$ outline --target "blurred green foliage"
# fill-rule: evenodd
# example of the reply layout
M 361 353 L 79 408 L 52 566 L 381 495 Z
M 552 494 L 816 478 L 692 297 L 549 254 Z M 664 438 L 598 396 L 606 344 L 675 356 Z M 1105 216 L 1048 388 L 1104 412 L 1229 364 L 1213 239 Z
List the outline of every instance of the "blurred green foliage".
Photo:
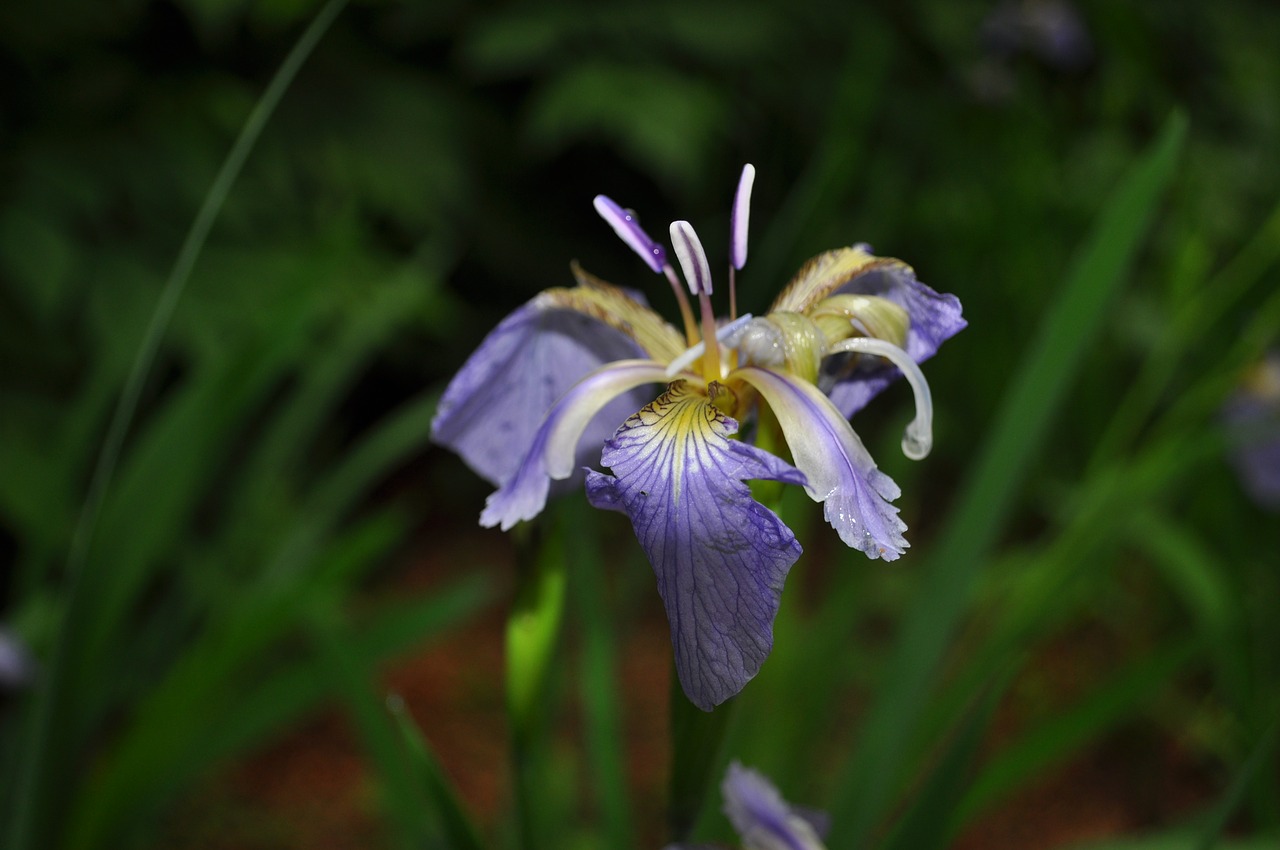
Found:
M 1184 847 L 1229 824 L 1259 843 L 1280 832 L 1274 725 L 1280 713 L 1280 572 L 1275 517 L 1245 499 L 1222 457 L 1227 440 L 1217 414 L 1245 368 L 1280 336 L 1280 167 L 1280 12 L 1263 3 L 1076 3 L 1092 54 L 1072 68 L 982 42 L 991 2 L 621 2 L 439 3 L 364 2 L 345 9 L 288 90 L 232 189 L 166 332 L 87 549 L 63 695 L 47 704 L 18 692 L 0 706 L 0 819 L 14 848 L 148 846 L 175 797 L 335 694 L 353 719 L 382 778 L 392 844 L 471 847 L 476 835 L 430 753 L 431 726 L 382 712 L 372 665 L 470 617 L 494 594 L 483 568 L 410 599 L 387 599 L 369 587 L 412 536 L 472 523 L 483 491 L 455 459 L 423 453 L 437 390 L 492 323 L 540 288 L 567 283 L 570 258 L 614 282 L 647 287 L 650 278 L 592 215 L 590 197 L 605 191 L 653 222 L 687 216 L 705 234 L 727 230 L 729 194 L 742 161 L 757 164 L 752 258 L 739 288 L 748 309 L 762 308 L 801 260 L 832 246 L 865 240 L 963 301 L 971 326 L 926 367 L 938 406 L 935 456 L 912 466 L 895 451 L 906 394 L 892 391 L 855 423 L 882 465 L 902 486 L 913 551 L 891 570 L 826 547 L 803 498 L 789 508 L 806 547 L 779 620 L 776 654 L 741 699 L 727 754 L 768 771 L 791 799 L 830 804 L 840 846 L 940 847 L 1019 784 L 1109 733 L 1151 723 L 1197 755 L 1220 786 L 1224 802 L 1120 847 Z M 313 0 L 59 2 L 0 5 L 0 619 L 28 644 L 46 674 L 68 632 L 68 550 L 107 428 L 186 230 L 253 105 L 319 5 Z M 565 846 L 619 846 L 635 823 L 623 781 L 616 654 L 650 587 L 630 536 L 606 519 L 597 535 L 573 540 L 567 624 L 581 648 L 581 690 L 560 683 L 552 703 L 581 702 L 586 742 L 579 793 L 599 819 L 552 798 L 547 811 L 572 819 Z M 1033 664 L 1039 651 L 1086 632 L 1111 653 L 1061 700 Z M 1026 720 L 1011 740 L 980 747 L 1001 700 Z M 37 765 L 24 755 L 40 710 L 57 733 Z M 610 593 L 596 573 L 621 562 L 630 575 Z M 706 835 L 728 837 L 711 804 L 703 812 Z M 412 487 L 384 486 L 407 468 Z

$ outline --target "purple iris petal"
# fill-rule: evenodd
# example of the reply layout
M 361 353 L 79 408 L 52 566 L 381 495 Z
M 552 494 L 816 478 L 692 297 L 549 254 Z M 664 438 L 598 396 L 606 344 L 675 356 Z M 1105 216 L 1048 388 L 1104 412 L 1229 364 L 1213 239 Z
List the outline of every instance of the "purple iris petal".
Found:
M 901 494 L 892 479 L 879 470 L 845 417 L 826 396 L 814 386 L 787 373 L 753 366 L 739 368 L 734 374 L 757 389 L 779 422 L 796 466 L 808 479 L 807 491 L 814 500 L 823 502 L 825 517 L 847 545 L 865 553 L 869 557 L 895 561 L 908 546 L 903 534 L 906 527 L 890 502 Z
M 675 382 L 657 400 L 628 419 L 607 444 L 601 461 L 617 476 L 588 472 L 587 495 L 594 506 L 627 513 L 654 569 L 669 620 L 677 671 L 684 692 L 695 705 L 707 711 L 739 692 L 758 671 L 772 647 L 772 628 L 786 574 L 803 550 L 792 533 L 775 514 L 753 500 L 745 479 L 765 479 L 805 485 L 805 477 L 793 467 L 761 450 L 730 438 L 737 430 L 737 423 L 720 412 L 685 382 Z
M 742 839 L 745 850 L 823 850 L 819 834 L 824 830 L 817 828 L 815 822 L 820 818 L 825 824 L 825 816 L 820 813 L 813 813 L 791 806 L 762 774 L 734 762 L 729 767 L 722 785 L 725 813 Z
M 953 295 L 939 293 L 917 280 L 914 271 L 903 263 L 876 265 L 830 294 L 847 293 L 882 297 L 903 307 L 910 317 L 907 337 L 902 347 L 918 364 L 934 355 L 943 342 L 963 329 L 968 323 L 962 318 L 960 301 Z M 897 368 L 878 358 L 861 358 L 852 372 L 846 368 L 849 358 L 838 356 L 828 360 L 822 380 L 824 387 L 830 384 L 829 395 L 845 418 L 849 418 L 889 384 L 903 375 Z
M 554 402 L 587 373 L 606 362 L 646 356 L 643 348 L 621 331 L 579 311 L 563 309 L 552 291 L 537 296 L 507 317 L 489 334 L 448 385 L 432 425 L 432 440 L 457 452 L 473 470 L 497 486 L 509 480 L 534 439 L 538 423 Z M 598 459 L 598 447 L 616 428 L 616 424 L 648 400 L 646 393 L 637 393 L 634 398 L 619 400 L 613 418 L 601 417 L 601 423 L 587 429 L 581 444 L 583 463 L 592 464 Z
M 488 497 L 480 522 L 485 527 L 500 525 L 503 530 L 539 514 L 545 504 L 551 481 L 569 478 L 578 468 L 576 457 L 584 432 L 601 411 L 619 396 L 643 385 L 665 381 L 665 365 L 649 360 L 625 360 L 609 364 L 591 373 L 576 384 L 551 407 L 535 433 L 514 474 L 496 491 Z

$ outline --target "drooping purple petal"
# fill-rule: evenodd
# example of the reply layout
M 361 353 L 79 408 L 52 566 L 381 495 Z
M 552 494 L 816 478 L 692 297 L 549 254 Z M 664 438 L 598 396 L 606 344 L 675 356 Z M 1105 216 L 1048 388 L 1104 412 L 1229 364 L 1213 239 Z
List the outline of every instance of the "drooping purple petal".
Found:
M 729 767 L 721 787 L 724 800 L 724 812 L 742 839 L 744 850 L 823 850 L 819 829 L 815 827 L 815 820 L 825 820 L 825 814 L 809 812 L 790 805 L 767 778 L 758 772 L 744 767 L 735 760 Z
M 588 472 L 587 495 L 594 506 L 627 513 L 654 569 L 670 624 L 677 672 L 685 693 L 694 704 L 707 711 L 739 692 L 758 671 L 772 647 L 772 626 L 786 574 L 802 551 L 793 534 L 776 515 L 755 501 L 743 480 L 765 479 L 805 485 L 805 477 L 791 466 L 761 450 L 730 438 L 738 424 L 713 407 L 702 392 L 679 380 L 655 401 L 628 419 L 607 443 L 602 462 L 614 475 Z
M 795 463 L 808 480 L 806 490 L 813 499 L 824 503 L 824 515 L 846 544 L 872 558 L 896 560 L 909 545 L 902 534 L 906 528 L 891 502 L 901 494 L 893 480 L 879 470 L 845 417 L 817 387 L 786 373 L 754 366 L 740 367 L 734 374 L 758 390 L 778 420 Z
M 485 339 L 448 385 L 432 425 L 432 440 L 457 452 L 478 474 L 498 486 L 511 477 L 532 442 L 539 422 L 552 404 L 585 375 L 606 362 L 645 357 L 668 359 L 683 350 L 681 335 L 645 306 L 617 288 L 579 272 L 580 287 L 546 290 L 508 316 Z M 643 392 L 619 401 L 613 415 L 583 432 L 581 463 L 594 464 L 598 459 L 598 447 L 615 429 L 619 422 L 649 399 Z
M 644 385 L 665 381 L 665 365 L 651 360 L 623 360 L 601 367 L 578 382 L 550 408 L 534 435 L 515 472 L 500 488 L 488 497 L 480 522 L 485 527 L 500 525 L 504 531 L 521 521 L 534 518 L 544 507 L 552 480 L 566 480 L 578 470 L 577 454 L 585 431 L 601 411 L 620 396 Z

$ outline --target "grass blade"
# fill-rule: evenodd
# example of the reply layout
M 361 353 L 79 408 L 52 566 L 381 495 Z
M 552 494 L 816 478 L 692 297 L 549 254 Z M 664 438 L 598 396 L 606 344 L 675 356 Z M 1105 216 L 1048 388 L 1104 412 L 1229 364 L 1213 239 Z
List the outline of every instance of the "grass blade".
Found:
M 1210 850 L 1218 845 L 1230 818 L 1242 802 L 1252 782 L 1264 765 L 1272 755 L 1280 738 L 1280 722 L 1273 722 L 1269 729 L 1264 733 L 1257 746 L 1240 770 L 1228 791 L 1212 812 L 1196 846 L 1196 850 Z
M 547 723 L 553 688 L 551 678 L 562 628 L 567 574 L 565 539 L 570 532 L 563 512 L 553 508 L 551 526 L 543 536 L 521 540 L 516 596 L 507 621 L 505 633 L 506 667 L 506 711 L 511 730 L 510 753 L 513 787 L 520 840 L 522 850 L 542 850 L 556 845 L 555 805 L 550 793 L 551 759 Z
M 398 826 L 397 843 L 407 850 L 424 847 L 431 830 L 425 809 L 414 792 L 415 783 L 401 749 L 401 736 L 388 716 L 382 700 L 377 696 L 349 642 L 349 630 L 342 622 L 342 613 L 327 606 L 312 612 L 312 635 L 332 682 L 363 742 L 367 754 L 380 775 L 385 806 Z
M 387 707 L 398 727 L 413 774 L 417 777 L 421 796 L 434 808 L 448 846 L 454 850 L 483 850 L 479 834 L 463 807 L 441 764 L 409 712 L 402 698 L 393 694 L 388 697 Z
M 958 728 L 942 754 L 935 769 L 887 845 L 887 850 L 921 850 L 945 847 L 956 822 L 953 814 L 977 757 L 983 738 L 1007 685 L 1007 676 L 1002 676 L 999 681 L 990 683 L 986 694 L 978 699 L 962 719 Z
M 570 580 L 579 620 L 582 624 L 581 677 L 580 691 L 583 708 L 587 755 L 592 778 L 591 786 L 596 793 L 604 821 L 604 845 L 617 850 L 627 850 L 634 845 L 635 838 L 625 771 L 619 684 L 615 660 L 616 647 L 611 628 L 610 602 L 603 579 L 605 565 L 601 560 L 596 525 L 585 516 L 587 505 L 574 499 L 564 507 L 578 533 L 570 536 L 568 554 L 571 572 Z
M 1128 717 L 1202 650 L 1198 638 L 1178 642 L 1151 658 L 1143 658 L 1129 665 L 1080 703 L 1041 724 L 1005 750 L 985 768 L 951 818 L 956 825 L 963 824 L 984 808 L 1090 740 L 1099 736 Z
M 1088 344 L 1120 288 L 1165 187 L 1172 178 L 1186 132 L 1186 119 L 1176 114 L 1167 121 L 1159 139 L 1126 176 L 1099 219 L 1085 247 L 1049 312 L 1003 403 L 983 449 L 929 561 L 923 567 L 922 592 L 903 626 L 890 668 L 894 671 L 868 716 L 859 748 L 842 775 L 834 795 L 832 845 L 851 847 L 864 846 L 889 805 L 900 782 L 913 733 L 930 691 L 935 672 L 967 603 L 972 583 L 998 536 L 1031 461 L 1048 432 L 1049 425 L 1083 359 Z
M 76 625 L 94 601 L 79 590 L 91 538 L 119 456 L 161 341 L 214 221 L 264 127 L 307 58 L 347 1 L 329 0 L 303 33 L 256 104 L 210 188 L 175 261 L 143 339 L 108 430 L 69 549 L 67 572 L 67 602 L 48 673 L 31 706 L 29 735 L 20 763 L 6 845 L 13 850 L 54 846 L 57 801 L 66 799 L 77 751 L 65 747 L 61 731 L 72 726 L 70 715 L 75 711 L 70 682 L 82 644 Z

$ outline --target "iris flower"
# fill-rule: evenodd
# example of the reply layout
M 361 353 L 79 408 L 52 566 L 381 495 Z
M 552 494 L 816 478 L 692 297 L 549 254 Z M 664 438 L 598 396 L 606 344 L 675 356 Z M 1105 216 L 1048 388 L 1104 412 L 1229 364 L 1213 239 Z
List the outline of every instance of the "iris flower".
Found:
M 1270 352 L 1246 372 L 1239 388 L 1227 402 L 1223 411 L 1231 447 L 1231 458 L 1244 489 L 1258 506 L 1273 512 L 1280 512 L 1280 350 Z
M 742 842 L 743 850 L 826 850 L 822 840 L 829 826 L 826 813 L 792 805 L 785 800 L 774 785 L 762 774 L 735 761 L 731 763 L 722 782 L 723 810 Z M 672 844 L 664 850 L 713 850 L 709 845 L 682 845 Z
M 806 263 L 762 318 L 736 314 L 736 273 L 745 266 L 752 165 L 743 169 L 732 211 L 728 318 L 718 322 L 712 307 L 713 284 L 706 253 L 688 221 L 671 223 L 670 242 L 698 310 L 697 318 L 663 246 L 648 237 L 634 216 L 603 195 L 594 199 L 597 211 L 652 270 L 669 280 L 683 319 L 683 333 L 658 316 L 639 293 L 611 285 L 573 265 L 577 287 L 546 289 L 502 321 L 465 363 L 443 395 L 431 435 L 498 488 L 487 500 L 480 524 L 507 529 L 540 513 L 551 491 L 584 484 L 594 507 L 626 513 L 654 570 L 668 617 L 679 681 L 690 701 L 707 711 L 739 692 L 771 651 L 773 624 L 786 574 L 803 550 L 791 531 L 774 512 L 754 499 L 745 481 L 755 479 L 798 485 L 824 506 L 826 518 L 846 544 L 872 558 L 897 559 L 908 545 L 894 501 L 901 491 L 876 465 L 848 420 L 893 379 L 905 374 L 914 391 L 917 412 L 902 441 L 908 457 L 923 458 L 931 445 L 931 400 L 918 365 L 965 325 L 957 298 L 930 290 L 901 260 L 874 257 L 862 244 L 826 252 Z

